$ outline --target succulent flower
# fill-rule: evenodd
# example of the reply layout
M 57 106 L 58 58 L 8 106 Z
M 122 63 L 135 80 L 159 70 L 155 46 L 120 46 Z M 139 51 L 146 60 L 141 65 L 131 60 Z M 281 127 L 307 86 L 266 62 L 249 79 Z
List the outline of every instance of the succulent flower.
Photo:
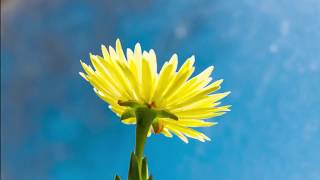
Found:
M 136 109 L 146 108 L 155 113 L 148 131 L 149 136 L 152 133 L 158 134 L 160 133 L 168 137 L 172 137 L 172 133 L 176 135 L 182 140 L 187 143 L 188 141 L 187 137 L 197 139 L 201 141 L 210 140 L 206 135 L 193 129 L 196 127 L 208 127 L 218 123 L 205 120 L 224 114 L 231 106 L 220 106 L 220 100 L 231 92 L 214 93 L 219 89 L 223 79 L 212 82 L 211 74 L 213 70 L 213 66 L 209 67 L 199 74 L 193 77 L 191 77 L 195 69 L 194 64 L 196 57 L 192 56 L 185 61 L 181 67 L 177 71 L 178 61 L 178 57 L 175 53 L 167 62 L 166 60 L 159 73 L 157 70 L 157 59 L 154 50 L 146 51 L 142 51 L 139 43 L 136 44 L 134 50 L 128 49 L 124 54 L 119 38 L 116 42 L 116 48 L 109 46 L 108 50 L 103 44 L 102 47 L 102 56 L 90 54 L 90 57 L 93 68 L 81 61 L 85 73 L 80 72 L 80 75 L 92 85 L 96 94 L 103 100 L 109 104 L 109 108 L 118 115 L 124 124 L 137 124 L 137 118 Z

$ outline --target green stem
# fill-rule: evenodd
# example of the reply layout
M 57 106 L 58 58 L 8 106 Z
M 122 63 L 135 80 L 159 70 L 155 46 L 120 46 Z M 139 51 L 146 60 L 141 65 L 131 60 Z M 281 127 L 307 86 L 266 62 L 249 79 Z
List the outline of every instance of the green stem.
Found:
M 144 148 L 148 132 L 152 123 L 156 116 L 156 112 L 150 109 L 146 108 L 137 108 L 135 112 L 137 120 L 136 131 L 136 138 L 135 153 L 137 157 L 139 168 L 141 171 L 141 165 L 144 152 Z
M 148 105 L 144 104 L 142 105 L 134 101 L 118 101 L 118 105 L 128 107 L 127 111 L 124 112 L 121 116 L 121 121 L 129 118 L 136 117 L 137 122 L 136 125 L 136 135 L 135 152 L 131 154 L 130 163 L 129 167 L 128 180 L 152 180 L 151 174 L 148 178 L 148 170 L 147 161 L 146 157 L 143 157 L 145 145 L 148 133 L 152 124 L 154 128 L 160 127 L 159 123 L 155 120 L 157 117 L 162 118 L 167 118 L 175 120 L 179 120 L 177 116 L 165 110 L 157 110 L 151 109 Z
M 139 165 L 140 166 L 141 164 L 144 151 L 144 148 L 147 136 L 148 131 L 146 130 L 147 128 L 142 127 L 137 124 L 136 131 L 136 139 L 135 154 L 136 154 Z

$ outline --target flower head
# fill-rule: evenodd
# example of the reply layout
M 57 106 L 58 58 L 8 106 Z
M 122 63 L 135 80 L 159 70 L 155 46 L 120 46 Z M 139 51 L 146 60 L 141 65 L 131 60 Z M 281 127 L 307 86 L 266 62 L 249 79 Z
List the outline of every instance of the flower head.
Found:
M 154 50 L 146 51 L 142 51 L 139 43 L 136 44 L 134 50 L 128 49 L 125 54 L 121 46 L 120 40 L 116 40 L 116 50 L 110 46 L 108 49 L 102 44 L 102 52 L 103 56 L 94 55 L 90 54 L 90 58 L 94 68 L 86 64 L 81 61 L 82 66 L 86 73 L 80 72 L 80 75 L 92 85 L 96 94 L 102 99 L 109 104 L 109 108 L 119 116 L 124 124 L 135 124 L 136 120 L 135 113 L 130 110 L 136 106 L 143 106 L 151 109 L 155 111 L 157 115 L 150 128 L 150 132 L 157 134 L 161 133 L 168 137 L 172 137 L 172 133 L 176 135 L 185 142 L 188 142 L 187 136 L 201 141 L 210 140 L 207 136 L 191 128 L 194 127 L 208 127 L 218 123 L 206 121 L 206 119 L 215 117 L 223 114 L 228 111 L 230 106 L 221 106 L 219 101 L 231 92 L 217 93 L 212 93 L 219 89 L 223 80 L 219 80 L 212 82 L 211 74 L 213 70 L 212 66 L 206 69 L 198 75 L 191 77 L 195 69 L 193 65 L 195 61 L 194 55 L 187 59 L 178 70 L 178 56 L 175 54 L 165 63 L 159 72 L 157 72 L 157 59 Z

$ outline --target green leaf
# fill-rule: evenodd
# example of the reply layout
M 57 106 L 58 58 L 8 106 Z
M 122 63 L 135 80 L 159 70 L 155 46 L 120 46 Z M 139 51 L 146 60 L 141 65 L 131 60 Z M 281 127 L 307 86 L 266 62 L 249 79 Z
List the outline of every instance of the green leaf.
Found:
M 151 174 L 148 179 L 149 180 L 153 180 L 153 176 Z
M 120 176 L 116 175 L 115 178 L 115 180 L 121 180 Z
M 139 167 L 136 155 L 132 152 L 131 155 L 131 157 L 129 171 L 128 180 L 140 180 L 140 174 Z
M 147 163 L 147 159 L 145 156 L 142 161 L 141 174 L 141 176 L 142 180 L 147 180 L 148 176 L 148 170 Z

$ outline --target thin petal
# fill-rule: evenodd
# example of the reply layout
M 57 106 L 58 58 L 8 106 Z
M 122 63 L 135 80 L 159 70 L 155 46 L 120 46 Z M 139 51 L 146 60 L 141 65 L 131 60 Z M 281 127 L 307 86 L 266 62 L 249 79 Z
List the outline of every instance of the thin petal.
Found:
M 167 126 L 166 128 L 180 138 L 183 142 L 188 143 L 189 141 L 188 140 L 181 132 L 170 126 Z

